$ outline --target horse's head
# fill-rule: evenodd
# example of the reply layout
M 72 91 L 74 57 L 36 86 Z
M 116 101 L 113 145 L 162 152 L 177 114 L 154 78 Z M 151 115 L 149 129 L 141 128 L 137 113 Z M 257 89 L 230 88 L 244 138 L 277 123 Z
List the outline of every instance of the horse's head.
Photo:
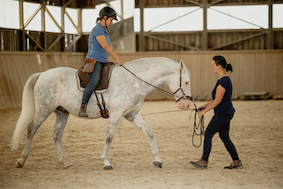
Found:
M 173 92 L 174 96 L 175 99 L 178 104 L 178 107 L 183 110 L 187 110 L 188 109 L 192 99 L 191 96 L 191 88 L 190 75 L 189 71 L 181 59 L 179 69 L 172 76 L 169 82 L 169 85 L 168 85 L 171 91 Z

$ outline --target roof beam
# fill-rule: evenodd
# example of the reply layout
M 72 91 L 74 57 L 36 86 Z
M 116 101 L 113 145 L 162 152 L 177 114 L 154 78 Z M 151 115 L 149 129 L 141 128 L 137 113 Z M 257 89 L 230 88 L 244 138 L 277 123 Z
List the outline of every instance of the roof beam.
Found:
M 33 19 L 42 8 L 42 4 L 40 4 L 40 5 L 30 17 L 26 22 L 25 21 L 24 28 L 23 29 L 27 27 L 27 26 Z
M 178 45 L 182 47 L 184 47 L 195 50 L 200 50 L 200 48 L 196 47 L 183 44 L 175 42 L 175 41 L 168 40 L 163 38 L 157 37 L 150 34 L 145 34 L 145 36 L 155 39 L 166 42 L 173 44 Z

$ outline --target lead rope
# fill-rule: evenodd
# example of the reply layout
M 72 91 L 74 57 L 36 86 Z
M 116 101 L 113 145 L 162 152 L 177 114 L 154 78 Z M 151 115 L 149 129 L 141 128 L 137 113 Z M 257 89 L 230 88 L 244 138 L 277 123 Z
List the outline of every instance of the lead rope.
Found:
M 202 142 L 202 137 L 204 134 L 204 116 L 201 117 L 198 124 L 196 124 L 196 121 L 197 111 L 195 111 L 194 120 L 194 129 L 192 139 L 192 143 L 194 147 L 199 148 L 201 146 Z M 195 135 L 200 137 L 200 142 L 198 146 L 195 145 L 194 141 L 194 137 Z M 197 131 L 199 128 L 200 132 L 198 134 Z
M 196 123 L 197 115 L 198 110 L 194 101 L 193 102 L 195 107 L 194 111 L 195 109 L 194 120 L 194 128 L 192 138 L 192 143 L 195 148 L 199 148 L 201 146 L 202 142 L 202 137 L 204 134 L 204 116 L 201 117 L 198 124 Z M 194 137 L 195 135 L 200 137 L 200 142 L 198 146 L 195 145 L 194 141 Z M 199 108 L 199 111 L 203 110 L 205 108 Z M 198 134 L 197 131 L 199 128 L 200 132 Z

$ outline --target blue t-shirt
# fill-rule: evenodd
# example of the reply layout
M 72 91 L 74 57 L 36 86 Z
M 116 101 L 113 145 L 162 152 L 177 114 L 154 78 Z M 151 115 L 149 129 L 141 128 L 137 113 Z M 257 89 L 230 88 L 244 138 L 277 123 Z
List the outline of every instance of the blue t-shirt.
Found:
M 235 112 L 235 110 L 232 103 L 232 94 L 233 90 L 232 83 L 229 77 L 227 76 L 225 76 L 218 80 L 215 87 L 212 92 L 212 97 L 213 101 L 215 99 L 216 89 L 218 85 L 220 85 L 224 88 L 226 89 L 222 100 L 218 106 L 214 108 L 214 112 L 216 113 L 221 112 L 219 113 L 230 114 L 234 114 Z
M 103 49 L 95 37 L 103 35 L 106 37 L 107 43 L 110 47 L 111 43 L 109 36 L 109 35 L 106 29 L 101 26 L 102 25 L 98 23 L 92 30 L 89 36 L 88 52 L 86 56 L 86 58 L 90 59 L 94 59 L 99 62 L 103 62 L 103 63 L 107 61 L 109 56 L 107 52 Z

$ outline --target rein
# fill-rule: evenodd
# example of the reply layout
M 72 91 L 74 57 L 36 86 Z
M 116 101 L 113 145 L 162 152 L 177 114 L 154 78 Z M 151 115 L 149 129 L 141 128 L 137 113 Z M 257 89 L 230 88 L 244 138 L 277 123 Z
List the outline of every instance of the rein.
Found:
M 182 83 L 182 72 L 180 68 L 180 85 L 178 89 L 173 93 L 171 93 L 162 89 L 147 82 L 142 79 L 125 67 L 123 65 L 122 67 L 134 76 L 140 80 L 148 85 L 153 87 L 159 91 L 160 92 L 168 96 L 172 97 L 176 97 L 179 99 L 175 101 L 177 102 L 180 101 L 182 99 L 188 99 L 192 101 L 195 107 L 195 109 L 188 109 L 191 110 L 195 110 L 194 121 L 194 129 L 192 139 L 192 143 L 194 147 L 198 148 L 201 146 L 202 142 L 202 137 L 204 134 L 204 117 L 202 116 L 198 124 L 196 122 L 197 112 L 198 110 L 194 101 L 192 97 L 190 96 L 186 96 L 183 90 L 181 85 Z M 144 116 L 156 114 L 166 113 L 170 113 L 175 112 L 182 111 L 184 110 L 174 110 L 172 111 L 160 112 L 148 114 L 142 115 Z M 200 136 L 200 143 L 197 147 L 194 142 L 194 138 L 195 134 L 196 136 Z M 176 94 L 179 90 L 182 92 L 183 96 L 177 96 Z M 197 131 L 199 128 L 200 132 L 198 134 Z
M 177 92 L 171 93 L 160 88 L 151 84 L 144 80 L 139 77 L 128 69 L 126 67 L 122 66 L 122 67 L 134 76 L 140 80 L 148 85 L 153 87 L 158 91 L 164 94 L 165 95 L 172 97 L 176 97 L 179 99 L 175 101 L 177 102 L 180 101 L 182 98 L 183 100 L 185 96 L 185 99 L 193 100 L 194 99 L 190 96 L 186 96 L 182 88 L 181 87 L 181 69 L 180 72 L 180 87 L 175 91 Z M 183 94 L 183 96 L 181 97 L 175 94 L 179 91 L 180 89 Z

